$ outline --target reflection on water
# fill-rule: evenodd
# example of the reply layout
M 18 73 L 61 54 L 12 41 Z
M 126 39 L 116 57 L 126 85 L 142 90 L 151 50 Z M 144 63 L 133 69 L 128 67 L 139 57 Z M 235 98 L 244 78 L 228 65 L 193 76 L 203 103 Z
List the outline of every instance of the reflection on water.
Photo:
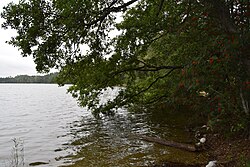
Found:
M 156 112 L 158 111 L 144 113 L 136 112 L 129 112 L 120 110 L 115 116 L 109 117 L 103 117 L 99 120 L 96 120 L 90 117 L 84 117 L 80 120 L 72 123 L 70 132 L 74 139 L 66 145 L 65 148 L 71 148 L 75 149 L 75 152 L 69 156 L 67 156 L 68 160 L 76 161 L 69 167 L 94 166 L 117 166 L 121 167 L 138 166 L 153 166 L 154 164 L 158 164 L 164 161 L 169 160 L 176 162 L 180 161 L 189 163 L 192 162 L 198 162 L 204 160 L 204 155 L 201 155 L 171 148 L 156 144 L 147 142 L 140 139 L 140 136 L 146 135 L 147 136 L 155 136 L 169 140 L 172 140 L 182 142 L 193 142 L 189 133 L 185 131 L 182 124 L 188 118 L 184 115 L 178 119 L 175 119 L 174 114 L 169 114 L 162 112 Z
M 58 88 L 57 85 L 25 85 L 3 84 L 0 87 L 0 111 L 1 115 L 0 120 L 0 166 L 6 166 L 11 156 L 12 138 L 19 138 L 23 141 L 24 151 L 25 165 L 38 162 L 49 163 L 47 164 L 38 166 L 82 166 L 96 166 L 100 167 L 105 166 L 148 166 L 165 160 L 170 158 L 172 159 L 181 158 L 188 161 L 198 156 L 192 153 L 188 153 L 140 140 L 140 135 L 156 136 L 171 140 L 184 141 L 189 141 L 188 133 L 178 126 L 182 120 L 175 120 L 175 117 L 168 115 L 164 112 L 152 112 L 147 114 L 140 112 L 128 112 L 121 108 L 116 115 L 107 117 L 104 116 L 99 119 L 94 118 L 88 110 L 78 107 L 75 101 L 70 95 L 66 94 L 66 87 Z M 110 98 L 110 93 L 104 95 Z M 182 119 L 186 119 L 184 115 Z
M 143 114 L 135 116 L 136 115 L 129 114 L 125 111 L 121 111 L 114 116 L 110 117 L 104 117 L 99 120 L 95 120 L 91 118 L 83 118 L 79 121 L 72 124 L 71 133 L 74 137 L 71 143 L 69 143 L 68 147 L 78 148 L 77 154 L 70 157 L 77 160 L 81 159 L 80 165 L 85 166 L 113 166 L 122 165 L 122 161 L 126 160 L 128 165 L 134 166 L 136 164 L 141 163 L 145 164 L 154 162 L 154 158 L 147 154 L 148 151 L 150 151 L 152 144 L 143 142 L 143 141 L 136 139 L 135 134 L 150 134 L 150 128 L 142 120 L 145 115 Z

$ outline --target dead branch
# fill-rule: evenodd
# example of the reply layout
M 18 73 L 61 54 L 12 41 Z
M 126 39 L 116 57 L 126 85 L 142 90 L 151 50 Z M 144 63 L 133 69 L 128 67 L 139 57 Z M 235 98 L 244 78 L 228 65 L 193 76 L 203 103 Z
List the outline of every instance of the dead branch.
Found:
M 145 141 L 152 142 L 163 145 L 172 147 L 180 149 L 191 152 L 196 152 L 201 150 L 199 149 L 193 145 L 188 144 L 184 143 L 182 143 L 171 141 L 166 140 L 154 137 L 142 136 L 140 138 Z

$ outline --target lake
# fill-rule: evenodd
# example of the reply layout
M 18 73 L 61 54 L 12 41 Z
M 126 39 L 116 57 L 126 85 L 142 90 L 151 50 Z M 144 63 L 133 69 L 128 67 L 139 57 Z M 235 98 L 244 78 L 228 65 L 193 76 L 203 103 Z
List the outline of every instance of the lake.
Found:
M 66 93 L 68 86 L 60 87 L 54 84 L 0 84 L 0 167 L 9 167 L 18 158 L 22 166 L 36 165 L 37 166 L 49 166 L 53 167 L 60 166 L 89 166 L 87 167 L 96 166 L 149 166 L 170 159 L 180 158 L 188 160 L 196 155 L 140 140 L 134 135 L 143 135 L 156 136 L 169 139 L 177 139 L 180 141 L 189 140 L 188 133 L 177 126 L 180 121 L 171 116 L 159 115 L 141 112 L 129 112 L 125 109 L 121 109 L 113 116 L 103 116 L 97 119 L 87 109 L 78 106 L 76 100 Z M 111 91 L 104 94 L 102 98 L 110 97 L 116 94 Z M 172 155 L 178 155 L 178 157 Z

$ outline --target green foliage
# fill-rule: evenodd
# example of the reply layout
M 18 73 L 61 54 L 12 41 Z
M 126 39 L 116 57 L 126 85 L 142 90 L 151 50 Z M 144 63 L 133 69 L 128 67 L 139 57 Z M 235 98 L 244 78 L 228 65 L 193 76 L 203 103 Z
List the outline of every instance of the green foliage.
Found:
M 17 30 L 17 34 L 9 43 L 19 48 L 24 56 L 30 55 L 34 57 L 38 72 L 45 72 L 52 68 L 56 68 L 60 70 L 58 82 L 63 85 L 66 81 L 74 84 L 69 90 L 79 101 L 81 105 L 89 107 L 98 113 L 103 112 L 107 113 L 118 107 L 136 105 L 155 105 L 159 103 L 182 104 L 190 106 L 199 113 L 207 116 L 212 126 L 219 123 L 227 124 L 234 129 L 248 129 L 250 96 L 249 89 L 250 68 L 249 51 L 250 26 L 249 21 L 249 2 L 233 0 L 203 0 L 199 1 L 153 0 L 132 0 L 128 1 L 116 0 L 101 1 L 97 0 L 65 0 L 57 1 L 35 0 L 23 0 L 16 4 L 11 3 L 5 8 L 1 15 L 5 20 L 3 28 L 12 28 Z M 114 101 L 110 101 L 105 105 L 99 106 L 98 98 L 102 90 L 114 86 L 124 87 Z M 122 14 L 124 20 L 116 24 L 117 14 Z M 201 97 L 199 92 L 205 92 L 207 96 Z M 114 37 L 114 30 L 119 30 L 119 34 Z M 83 49 L 86 45 L 89 48 Z

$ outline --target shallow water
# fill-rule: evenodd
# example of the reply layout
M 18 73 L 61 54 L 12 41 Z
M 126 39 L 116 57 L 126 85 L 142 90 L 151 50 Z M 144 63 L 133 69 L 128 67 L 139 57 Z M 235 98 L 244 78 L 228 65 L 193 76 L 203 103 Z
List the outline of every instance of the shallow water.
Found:
M 22 143 L 24 163 L 24 167 L 32 163 L 41 162 L 48 164 L 37 166 L 89 166 L 149 166 L 167 159 L 189 161 L 199 158 L 200 155 L 189 153 L 174 149 L 143 141 L 139 139 L 140 135 L 156 136 L 167 139 L 181 141 L 181 142 L 190 140 L 188 133 L 178 126 L 182 120 L 165 114 L 165 112 L 156 113 L 128 112 L 124 109 L 120 109 L 115 116 L 105 117 L 104 116 L 99 119 L 94 118 L 91 113 L 84 108 L 80 108 L 72 97 L 66 93 L 67 87 L 58 87 L 57 85 L 35 84 L 0 84 L 0 167 L 9 167 L 13 158 L 13 139 L 16 138 Z M 115 91 L 109 93 L 105 93 L 102 98 L 111 98 L 115 93 Z

